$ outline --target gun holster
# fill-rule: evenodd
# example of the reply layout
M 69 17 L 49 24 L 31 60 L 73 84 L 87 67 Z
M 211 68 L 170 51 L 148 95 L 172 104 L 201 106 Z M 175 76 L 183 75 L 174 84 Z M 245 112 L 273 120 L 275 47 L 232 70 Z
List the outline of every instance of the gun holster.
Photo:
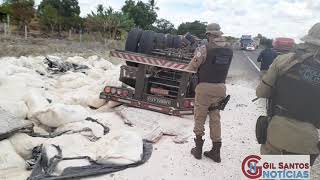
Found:
M 218 105 L 212 106 L 211 105 L 208 109 L 210 113 L 210 111 L 219 110 L 224 110 L 225 108 L 225 107 L 230 99 L 230 95 L 227 96 L 222 100 L 219 102 L 218 101 Z
M 267 139 L 267 130 L 269 123 L 269 117 L 267 116 L 261 116 L 257 119 L 256 126 L 256 137 L 259 144 L 265 144 Z

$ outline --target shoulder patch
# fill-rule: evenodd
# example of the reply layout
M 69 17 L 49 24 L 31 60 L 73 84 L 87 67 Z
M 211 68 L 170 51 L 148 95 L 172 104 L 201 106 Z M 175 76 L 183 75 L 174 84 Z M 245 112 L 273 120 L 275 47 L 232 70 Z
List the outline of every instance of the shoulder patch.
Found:
M 200 58 L 202 54 L 201 53 L 199 50 L 196 54 L 196 57 Z

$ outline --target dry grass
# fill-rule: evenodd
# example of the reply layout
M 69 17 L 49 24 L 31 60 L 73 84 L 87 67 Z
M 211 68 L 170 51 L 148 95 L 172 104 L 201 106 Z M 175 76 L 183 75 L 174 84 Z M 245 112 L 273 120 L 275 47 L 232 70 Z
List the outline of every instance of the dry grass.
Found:
M 111 49 L 124 49 L 124 42 L 122 41 L 109 40 L 97 41 L 93 41 L 83 40 L 81 43 L 77 40 L 58 39 L 40 38 L 32 38 L 24 39 L 23 37 L 17 36 L 4 37 L 2 34 L 0 37 L 0 57 L 9 56 L 20 57 L 18 56 L 42 55 L 42 56 L 55 54 L 66 55 L 77 55 L 87 57 L 92 55 L 105 56 L 107 51 Z

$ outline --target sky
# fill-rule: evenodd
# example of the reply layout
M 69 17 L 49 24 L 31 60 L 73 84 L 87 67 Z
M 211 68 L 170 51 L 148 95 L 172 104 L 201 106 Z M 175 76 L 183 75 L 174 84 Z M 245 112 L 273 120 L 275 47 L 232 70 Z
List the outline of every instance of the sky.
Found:
M 156 0 L 157 6 L 160 8 L 158 12 L 158 18 L 163 18 L 172 22 L 176 27 L 183 22 L 191 22 L 195 20 L 199 20 L 203 22 L 215 22 L 220 24 L 225 35 L 230 35 L 235 37 L 239 37 L 243 34 L 250 34 L 255 36 L 259 33 L 269 38 L 282 37 L 292 37 L 298 41 L 302 36 L 306 34 L 313 24 L 320 21 L 320 0 Z M 111 6 L 116 10 L 120 10 L 125 0 L 79 0 L 79 4 L 81 9 L 81 16 L 84 16 L 94 10 L 95 10 L 98 4 L 102 4 L 106 6 Z M 40 0 L 36 0 L 36 4 L 39 4 Z M 141 0 L 145 2 L 148 0 Z

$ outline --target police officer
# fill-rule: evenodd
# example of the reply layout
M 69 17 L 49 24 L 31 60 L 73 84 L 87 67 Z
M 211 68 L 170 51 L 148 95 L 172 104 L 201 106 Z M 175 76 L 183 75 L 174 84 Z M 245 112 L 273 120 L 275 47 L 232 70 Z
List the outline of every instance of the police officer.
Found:
M 277 53 L 273 50 L 271 42 L 270 42 L 268 43 L 267 43 L 266 47 L 259 55 L 257 59 L 257 62 L 261 62 L 260 70 L 261 76 L 262 77 L 266 72 L 269 68 L 269 67 L 277 56 Z
M 232 59 L 233 53 L 226 42 L 220 30 L 220 25 L 215 23 L 207 25 L 206 34 L 208 43 L 197 48 L 194 56 L 188 67 L 188 70 L 197 71 L 198 79 L 199 83 L 196 87 L 195 92 L 196 92 L 195 99 L 195 112 L 194 116 L 195 120 L 194 129 L 193 131 L 197 137 L 194 139 L 196 147 L 191 149 L 191 154 L 197 159 L 201 159 L 202 155 L 202 149 L 204 141 L 202 138 L 205 130 L 204 126 L 208 113 L 210 118 L 209 124 L 210 130 L 210 135 L 212 142 L 212 150 L 204 152 L 204 155 L 216 162 L 221 162 L 220 154 L 221 144 L 221 131 L 220 114 L 219 109 L 216 109 L 209 111 L 209 107 L 216 106 L 220 101 L 226 97 L 226 89 L 225 82 L 230 64 Z
M 311 158 L 311 163 L 313 163 L 319 153 L 319 134 L 317 130 L 320 126 L 320 41 L 320 23 L 317 23 L 310 29 L 308 34 L 302 40 L 306 43 L 298 45 L 293 53 L 278 56 L 267 72 L 258 86 L 256 90 L 257 96 L 263 98 L 271 98 L 272 103 L 271 107 L 272 113 L 272 117 L 267 130 L 267 142 L 261 146 L 261 154 L 308 154 Z

